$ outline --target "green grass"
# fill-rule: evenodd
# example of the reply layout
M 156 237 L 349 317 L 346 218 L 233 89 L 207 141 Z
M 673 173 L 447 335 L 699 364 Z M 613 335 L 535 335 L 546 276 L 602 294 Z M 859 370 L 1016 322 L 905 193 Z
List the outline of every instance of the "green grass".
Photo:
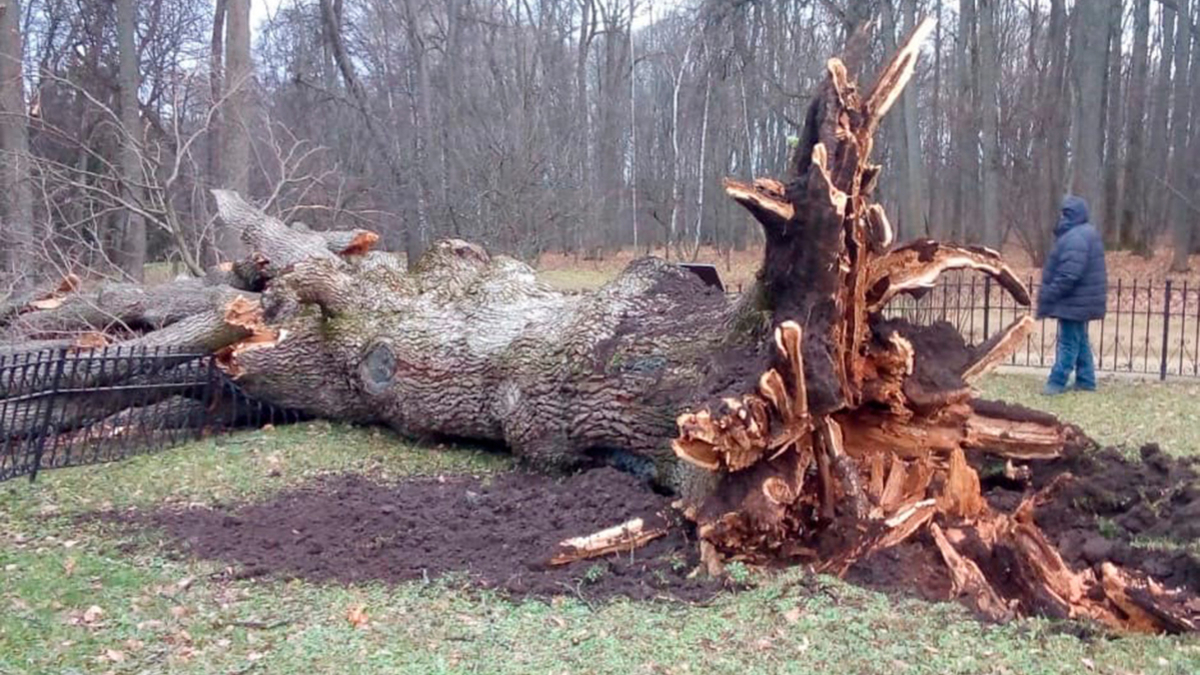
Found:
M 1053 413 L 1063 419 L 1077 424 L 1102 445 L 1120 447 L 1133 454 L 1145 443 L 1156 442 L 1167 452 L 1179 456 L 1200 454 L 1200 383 L 1165 383 L 1114 379 L 1101 379 L 1099 392 L 1094 394 L 1070 392 L 1057 397 L 1044 397 L 1040 395 L 1045 380 L 1025 375 L 990 376 L 982 388 L 985 396 L 1021 403 Z
M 105 466 L 47 472 L 33 485 L 21 480 L 0 485 L 0 673 L 621 673 L 1009 673 L 1200 673 L 1200 640 L 1146 637 L 1081 639 L 1057 623 L 1033 619 L 995 627 L 974 622 L 960 606 L 886 597 L 825 578 L 805 578 L 800 570 L 769 577 L 745 570 L 755 589 L 722 596 L 707 606 L 621 601 L 590 605 L 571 597 L 516 603 L 441 581 L 385 586 L 223 579 L 218 563 L 168 557 L 153 533 L 131 534 L 99 524 L 80 524 L 77 516 L 100 509 L 154 508 L 164 503 L 211 504 L 261 498 L 320 474 L 354 471 L 388 481 L 412 474 L 489 473 L 510 467 L 506 458 L 467 448 L 417 448 L 385 432 L 318 423 L 249 433 Z M 1037 398 L 1038 381 L 1004 376 L 985 383 L 987 394 L 1053 408 L 1107 442 L 1136 445 L 1155 436 L 1173 453 L 1196 453 L 1196 439 L 1186 423 L 1193 388 L 1112 383 L 1098 397 Z M 350 622 L 351 610 L 361 610 L 367 622 Z

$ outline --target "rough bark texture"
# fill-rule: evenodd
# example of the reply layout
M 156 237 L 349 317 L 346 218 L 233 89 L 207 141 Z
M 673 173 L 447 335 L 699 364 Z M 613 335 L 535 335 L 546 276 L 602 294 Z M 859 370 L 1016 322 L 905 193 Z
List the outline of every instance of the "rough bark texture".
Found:
M 1035 613 L 1094 619 L 1125 630 L 1193 630 L 1186 596 L 1111 566 L 1101 575 L 1069 569 L 1032 520 L 1037 504 L 1053 497 L 1052 488 L 1029 496 L 1014 513 L 995 512 L 985 503 L 967 455 L 985 453 L 1012 460 L 1049 460 L 1085 438 L 1050 415 L 974 399 L 969 383 L 1003 358 L 1028 332 L 1032 320 L 1022 316 L 999 336 L 971 349 L 948 323 L 921 327 L 877 313 L 892 296 L 927 289 L 945 269 L 974 269 L 991 275 L 1024 306 L 1030 295 L 994 251 L 921 241 L 892 250 L 892 227 L 872 196 L 880 168 L 869 161 L 874 133 L 912 75 L 919 45 L 932 28 L 923 22 L 867 92 L 860 92 L 839 60 L 833 59 L 810 107 L 787 180 L 728 181 L 725 192 L 759 220 L 767 242 L 755 285 L 734 302 L 676 266 L 651 258 L 639 260 L 594 294 L 567 295 L 542 286 L 529 266 L 456 239 L 437 243 L 406 271 L 389 254 L 330 250 L 327 238 L 278 222 L 229 192 L 217 191 L 218 215 L 254 252 L 242 270 L 252 270 L 262 298 L 222 299 L 202 338 L 244 390 L 273 404 L 332 419 L 384 424 L 416 437 L 450 436 L 502 443 L 531 464 L 556 470 L 612 462 L 678 493 L 677 507 L 695 524 L 706 569 L 718 573 L 727 560 L 807 562 L 824 571 L 842 575 L 859 560 L 928 531 L 960 591 L 995 619 Z M 568 544 L 573 553 L 637 546 L 647 533 L 631 524 Z M 191 325 L 192 316 L 138 339 L 160 339 Z M 13 312 L 17 319 L 62 311 L 50 303 Z M 76 417 L 103 418 L 116 411 L 89 403 Z M 73 287 L 51 299 L 65 306 L 76 292 Z
M 250 52 L 250 0 L 225 0 L 225 52 L 223 80 L 224 92 L 219 138 L 222 148 L 220 163 L 222 187 L 244 194 L 248 192 L 250 163 L 250 140 L 247 127 L 251 122 L 250 106 L 252 101 L 253 76 Z M 218 231 L 218 247 L 226 261 L 244 257 L 246 252 L 236 232 L 223 228 Z
M 1073 13 L 1072 70 L 1076 96 L 1074 106 L 1076 132 L 1079 143 L 1074 159 L 1072 191 L 1088 200 L 1093 206 L 1092 221 L 1103 231 L 1107 229 L 1108 214 L 1103 212 L 1103 139 L 1104 127 L 1102 115 L 1106 65 L 1108 13 L 1107 3 L 1097 1 L 1076 3 Z
M 135 44 L 137 14 L 134 0 L 116 0 L 119 64 L 118 87 L 119 91 L 121 132 L 121 151 L 120 156 L 121 190 L 126 199 L 133 203 L 140 201 L 138 194 L 143 181 L 141 174 L 140 149 L 142 142 L 142 127 L 138 108 L 139 60 Z M 139 282 L 143 281 L 147 247 L 145 221 L 141 216 L 126 209 L 122 213 L 118 221 L 120 225 L 119 249 L 116 256 L 119 267 L 133 280 Z
M 21 286 L 28 282 L 33 250 L 32 194 L 29 179 L 28 134 L 23 82 L 23 43 L 20 31 L 21 6 L 18 0 L 6 0 L 0 7 L 0 273 L 11 272 Z

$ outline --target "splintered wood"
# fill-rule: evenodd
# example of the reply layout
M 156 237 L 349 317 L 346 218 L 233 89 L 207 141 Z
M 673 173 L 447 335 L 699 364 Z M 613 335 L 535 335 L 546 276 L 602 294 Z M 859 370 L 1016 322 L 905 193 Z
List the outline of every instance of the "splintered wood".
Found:
M 550 560 L 551 565 L 558 566 L 585 559 L 604 556 L 613 553 L 632 551 L 667 533 L 667 529 L 663 527 L 647 528 L 642 518 L 635 518 L 622 524 L 596 532 L 590 535 L 577 537 L 565 540 L 559 544 L 559 550 Z
M 936 547 L 952 582 L 953 591 L 994 621 L 1030 614 L 1093 619 L 1117 628 L 1144 631 L 1194 631 L 1194 623 L 1177 594 L 1109 563 L 1101 575 L 1071 570 L 1033 520 L 1033 511 L 1053 490 L 1032 496 L 1013 514 L 995 512 L 983 498 L 979 476 L 967 460 L 967 453 L 986 453 L 1010 462 L 1058 457 L 1078 435 L 1053 417 L 1012 406 L 976 401 L 969 385 L 1000 363 L 1026 337 L 1034 321 L 1025 315 L 973 350 L 930 329 L 887 320 L 877 313 L 894 297 L 932 287 L 943 271 L 968 269 L 987 273 L 1020 305 L 1029 306 L 1030 293 L 995 251 L 921 240 L 888 252 L 893 233 L 881 205 L 869 203 L 878 168 L 868 162 L 874 131 L 911 76 L 920 41 L 932 25 L 926 21 L 913 34 L 864 100 L 838 60 L 829 61 L 826 80 L 810 109 L 790 184 L 761 178 L 750 184 L 727 180 L 725 191 L 763 225 L 769 245 L 758 281 L 774 303 L 774 329 L 765 348 L 773 357 L 749 393 L 722 397 L 712 406 L 679 415 L 673 449 L 682 460 L 716 474 L 719 488 L 701 503 L 685 505 L 685 514 L 696 521 L 708 568 L 719 570 L 724 559 L 764 562 L 788 556 L 809 560 L 818 569 L 842 576 L 860 559 L 914 538 Z

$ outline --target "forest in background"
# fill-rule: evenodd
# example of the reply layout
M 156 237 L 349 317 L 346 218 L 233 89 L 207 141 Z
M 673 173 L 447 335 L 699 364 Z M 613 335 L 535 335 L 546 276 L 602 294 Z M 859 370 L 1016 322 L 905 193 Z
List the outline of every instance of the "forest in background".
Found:
M 547 252 L 593 257 L 629 246 L 687 259 L 702 247 L 742 251 L 761 235 L 722 190 L 722 179 L 781 174 L 828 55 L 850 49 L 846 60 L 865 80 L 923 16 L 939 19 L 913 82 L 885 122 L 874 157 L 885 166 L 880 196 L 902 240 L 926 235 L 994 246 L 1019 245 L 1035 262 L 1045 253 L 1063 192 L 1084 195 L 1110 247 L 1146 252 L 1170 244 L 1176 271 L 1200 245 L 1200 87 L 1199 0 L 709 0 L 664 3 L 651 0 L 282 0 L 251 33 L 249 0 L 6 0 L 0 11 L 0 268 L 7 288 L 64 271 L 141 281 L 147 262 L 171 261 L 199 275 L 214 262 L 243 257 L 242 243 L 216 225 L 210 187 L 236 189 L 284 220 L 318 229 L 368 228 L 380 233 L 387 248 L 413 256 L 438 237 L 457 236 L 529 259 Z

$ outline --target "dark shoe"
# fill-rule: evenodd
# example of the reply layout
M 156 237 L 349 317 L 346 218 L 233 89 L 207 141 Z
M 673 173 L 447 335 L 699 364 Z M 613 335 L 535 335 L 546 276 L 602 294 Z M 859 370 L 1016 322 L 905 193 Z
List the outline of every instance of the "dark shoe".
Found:
M 1097 388 L 1095 385 L 1089 386 L 1084 386 L 1076 384 L 1071 387 L 1072 391 L 1081 392 L 1085 392 L 1092 393 L 1096 392 Z

